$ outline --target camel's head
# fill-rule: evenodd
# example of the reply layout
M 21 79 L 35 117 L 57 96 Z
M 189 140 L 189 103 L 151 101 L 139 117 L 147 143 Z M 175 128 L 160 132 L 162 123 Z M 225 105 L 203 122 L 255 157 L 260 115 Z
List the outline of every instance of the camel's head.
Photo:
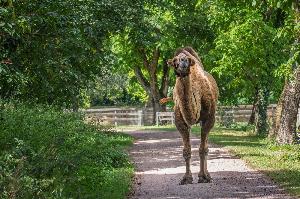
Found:
M 194 65 L 195 63 L 195 61 L 190 57 L 182 53 L 180 53 L 180 54 L 176 56 L 172 59 L 168 60 L 168 64 L 169 66 L 173 66 L 175 71 L 175 74 L 180 77 L 184 77 L 189 75 L 190 73 L 190 67 Z

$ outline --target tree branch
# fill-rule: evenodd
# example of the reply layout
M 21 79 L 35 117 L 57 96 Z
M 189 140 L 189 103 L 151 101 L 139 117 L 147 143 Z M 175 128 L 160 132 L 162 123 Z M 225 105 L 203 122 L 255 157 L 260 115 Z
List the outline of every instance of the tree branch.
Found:
M 160 52 L 159 48 L 156 48 L 153 53 L 151 65 L 152 70 L 155 71 L 156 71 L 158 63 L 159 58 L 160 56 Z
M 143 74 L 140 68 L 141 67 L 135 66 L 134 68 L 134 72 L 138 80 L 142 86 L 149 95 L 151 94 L 150 84 Z
M 150 65 L 148 59 L 146 55 L 146 52 L 144 48 L 139 48 L 138 50 L 141 57 L 143 61 L 144 66 L 148 69 L 150 68 Z
M 167 97 L 169 84 L 169 78 L 170 80 L 169 76 L 170 68 L 168 65 L 166 60 L 164 60 L 163 63 L 163 73 L 161 81 L 161 85 L 160 92 L 161 96 L 166 97 Z

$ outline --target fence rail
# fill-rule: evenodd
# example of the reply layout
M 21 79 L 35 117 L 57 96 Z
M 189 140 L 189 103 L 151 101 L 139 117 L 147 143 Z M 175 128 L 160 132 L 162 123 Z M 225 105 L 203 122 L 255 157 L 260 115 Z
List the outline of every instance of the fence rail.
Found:
M 116 126 L 121 125 L 135 125 L 142 126 L 143 124 L 143 111 L 132 108 L 121 109 L 121 108 L 107 108 L 103 109 L 91 109 L 83 110 L 83 111 L 86 115 L 86 120 L 92 122 L 101 124 L 114 125 Z
M 87 120 L 98 123 L 103 124 L 116 125 L 114 126 L 123 125 L 139 125 L 139 126 L 152 124 L 153 118 L 153 110 L 149 108 L 140 109 L 138 108 L 105 108 L 101 109 L 91 109 L 81 110 L 86 114 Z M 247 122 L 251 116 L 252 110 L 252 105 L 241 105 L 233 107 L 227 106 L 219 106 L 217 110 L 216 117 L 216 122 L 227 122 L 225 121 L 234 122 Z M 170 108 L 167 112 L 157 112 L 155 116 L 154 115 L 157 126 L 162 123 L 167 123 L 174 124 L 174 114 Z M 270 105 L 267 112 L 270 120 L 275 114 L 276 105 Z
M 172 126 L 174 123 L 175 119 L 174 112 L 157 112 L 156 115 L 156 124 L 158 127 L 160 123 L 163 122 L 171 122 Z

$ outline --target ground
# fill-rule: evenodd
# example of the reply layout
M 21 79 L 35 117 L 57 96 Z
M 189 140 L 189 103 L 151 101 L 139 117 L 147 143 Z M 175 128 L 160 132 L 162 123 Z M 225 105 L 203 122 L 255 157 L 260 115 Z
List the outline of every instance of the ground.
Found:
M 283 189 L 279 187 L 261 173 L 250 168 L 240 159 L 232 155 L 222 147 L 210 144 L 209 148 L 208 169 L 213 179 L 212 183 L 204 184 L 197 183 L 197 174 L 199 170 L 199 160 L 198 151 L 199 139 L 194 136 L 191 137 L 192 149 L 192 160 L 191 167 L 194 179 L 193 184 L 187 185 L 179 185 L 180 180 L 185 172 L 185 164 L 182 155 L 182 142 L 178 132 L 174 131 L 170 132 L 166 132 L 150 130 L 138 130 L 129 132 L 136 140 L 130 152 L 131 156 L 136 167 L 135 185 L 129 198 L 134 199 L 138 198 L 147 199 L 158 199 L 167 198 L 171 199 L 220 198 L 287 198 L 294 198 L 284 193 Z

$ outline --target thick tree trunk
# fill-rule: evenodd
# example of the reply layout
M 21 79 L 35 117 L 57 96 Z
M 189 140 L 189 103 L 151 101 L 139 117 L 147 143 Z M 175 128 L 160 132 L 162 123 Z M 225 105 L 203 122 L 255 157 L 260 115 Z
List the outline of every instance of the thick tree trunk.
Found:
M 259 135 L 266 135 L 266 134 L 268 131 L 269 125 L 268 127 L 267 116 L 267 111 L 269 95 L 269 90 L 265 88 L 263 88 L 258 91 L 258 96 L 257 111 L 256 128 L 256 133 Z
M 296 142 L 296 127 L 297 117 L 300 99 L 300 67 L 298 62 L 297 64 L 297 60 L 292 67 L 293 71 L 293 75 L 286 83 L 276 110 L 277 114 L 276 122 L 274 131 L 274 135 L 276 140 L 279 144 L 290 144 Z M 297 25 L 300 21 L 300 9 L 299 0 L 295 0 L 293 3 L 293 7 L 295 12 L 295 22 Z M 297 49 L 299 45 L 300 33 L 298 32 L 296 36 L 294 44 Z M 295 54 L 292 50 L 291 54 L 292 58 Z
M 165 106 L 162 105 L 158 102 L 153 99 L 155 98 L 152 98 L 152 103 L 153 113 L 153 117 L 152 124 L 155 124 L 156 122 L 156 113 L 158 112 L 162 112 Z
M 293 79 L 289 81 L 288 81 L 284 88 L 279 104 L 277 108 L 277 118 L 275 128 L 275 137 L 277 142 L 281 144 L 290 144 L 294 142 L 295 142 L 296 134 L 296 127 L 297 117 L 300 99 L 300 69 L 298 65 L 298 67 L 294 72 Z
M 276 106 L 275 117 L 274 122 L 272 124 L 272 128 L 270 132 L 269 133 L 268 137 L 271 138 L 275 138 L 280 125 L 280 120 L 282 113 L 282 109 L 283 103 L 282 105 L 283 99 L 283 98 L 285 95 L 285 91 L 287 90 L 286 87 L 288 84 L 286 81 L 283 89 L 283 90 Z
M 153 109 L 153 119 L 152 124 L 156 124 L 156 112 L 165 111 L 166 111 L 166 105 L 162 105 L 158 102 L 163 98 L 168 96 L 167 95 L 169 84 L 169 72 L 170 70 L 166 63 L 167 63 L 166 60 L 163 66 L 163 72 L 161 80 L 161 86 L 159 88 L 158 79 L 158 61 L 160 56 L 160 52 L 159 49 L 154 49 L 152 57 L 150 61 L 147 57 L 144 49 L 139 49 L 139 51 L 141 58 L 142 58 L 144 67 L 149 75 L 149 79 L 146 78 L 141 69 L 138 65 L 134 69 L 135 74 L 139 82 L 147 93 L 149 97 L 149 101 Z

